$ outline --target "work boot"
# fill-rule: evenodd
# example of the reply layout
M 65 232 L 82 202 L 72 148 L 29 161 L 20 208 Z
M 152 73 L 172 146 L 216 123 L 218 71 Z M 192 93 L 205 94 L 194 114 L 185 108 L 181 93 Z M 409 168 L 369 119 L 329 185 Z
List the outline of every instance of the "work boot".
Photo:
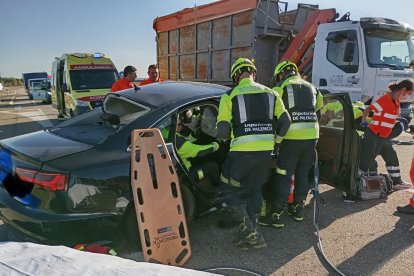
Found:
M 244 205 L 242 206 L 234 207 L 230 207 L 240 216 L 241 220 L 238 226 L 238 231 L 236 236 L 233 241 L 234 244 L 237 245 L 241 242 L 247 234 L 246 230 L 247 231 L 251 231 L 252 225 L 251 220 L 250 222 L 249 217 L 245 206 Z
M 261 216 L 258 221 L 258 225 L 259 224 L 263 226 L 272 226 L 277 228 L 281 228 L 284 227 L 284 215 L 286 203 L 279 201 L 274 201 L 276 202 L 272 203 L 271 212 L 265 216 Z
M 302 202 L 298 202 L 300 203 L 293 203 L 288 206 L 288 208 L 287 212 L 294 220 L 299 221 L 303 221 L 303 213 L 304 203 Z
M 393 180 L 393 190 L 395 191 L 399 190 L 403 190 L 412 189 L 413 187 L 414 186 L 410 183 L 405 182 L 400 178 L 396 180 Z
M 244 217 L 242 222 L 239 226 L 239 230 L 236 237 L 233 242 L 238 247 L 242 250 L 247 250 L 253 248 L 257 249 L 266 247 L 267 245 L 261 232 L 258 225 L 258 216 L 254 216 L 252 217 Z

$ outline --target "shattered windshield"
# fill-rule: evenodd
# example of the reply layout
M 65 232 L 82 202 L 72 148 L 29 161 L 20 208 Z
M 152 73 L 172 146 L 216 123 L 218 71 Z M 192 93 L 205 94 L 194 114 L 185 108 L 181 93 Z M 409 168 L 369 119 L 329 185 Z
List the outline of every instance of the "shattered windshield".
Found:
M 150 111 L 150 108 L 126 98 L 113 94 L 108 94 L 105 99 L 102 108 L 99 108 L 72 118 L 57 125 L 48 130 L 51 132 L 61 137 L 88 144 L 94 145 L 102 143 L 104 141 L 110 136 L 116 133 L 125 126 L 137 120 Z
M 401 69 L 408 68 L 410 63 L 414 58 L 414 50 L 412 38 L 409 33 L 405 33 L 388 30 L 374 30 L 370 29 L 364 31 L 365 34 L 366 48 L 368 60 L 368 64 L 372 67 L 378 67 L 383 68 L 387 67 L 393 69 Z

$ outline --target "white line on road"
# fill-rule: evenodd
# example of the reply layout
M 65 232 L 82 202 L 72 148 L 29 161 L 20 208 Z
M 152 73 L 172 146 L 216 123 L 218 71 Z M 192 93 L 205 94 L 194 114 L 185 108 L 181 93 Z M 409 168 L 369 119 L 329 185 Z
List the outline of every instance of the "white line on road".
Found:
M 9 105 L 14 105 L 14 101 L 16 97 L 17 96 L 13 96 L 9 103 Z
M 42 121 L 39 122 L 42 126 L 47 127 L 52 127 L 53 125 L 46 115 L 43 110 L 39 109 L 38 108 L 38 112 L 42 115 L 38 116 L 42 118 Z
M 0 111 L 0 113 L 4 113 L 15 114 L 20 116 L 29 118 L 31 120 L 39 123 L 40 124 L 44 127 L 52 127 L 53 125 L 52 123 L 42 110 L 38 109 L 37 111 L 19 112 L 15 112 L 17 111 L 21 109 L 21 107 L 19 106 L 15 108 L 14 112 L 8 111 Z

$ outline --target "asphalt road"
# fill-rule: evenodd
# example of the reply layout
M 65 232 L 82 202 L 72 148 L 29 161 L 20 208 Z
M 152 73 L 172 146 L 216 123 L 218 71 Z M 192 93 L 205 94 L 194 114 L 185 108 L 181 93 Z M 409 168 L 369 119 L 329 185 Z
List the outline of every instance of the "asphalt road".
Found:
M 344 202 L 339 191 L 321 183 L 320 188 L 322 201 L 320 208 L 319 229 L 324 252 L 331 262 L 346 275 L 412 275 L 414 268 L 414 216 L 400 215 L 396 212 L 396 206 L 407 204 L 410 196 L 408 192 L 396 192 L 383 199 L 355 202 Z M 231 242 L 235 229 L 221 230 L 216 227 L 218 215 L 212 213 L 189 224 L 192 255 L 185 267 L 201 270 L 220 267 L 245 269 L 263 275 L 336 275 L 323 259 L 317 248 L 317 235 L 312 221 L 313 213 L 313 201 L 309 195 L 305 211 L 305 221 L 298 223 L 288 218 L 286 227 L 280 230 L 265 228 L 263 232 L 268 245 L 265 249 L 243 252 L 234 247 Z M 3 92 L 0 96 L 0 139 L 34 131 L 56 124 L 56 111 L 49 105 L 43 105 L 29 101 L 22 88 L 9 90 L 8 94 Z M 404 179 L 409 180 L 408 174 L 414 149 L 413 145 L 395 145 L 398 154 Z M 9 231 L 7 227 L 3 223 L 0 227 L 0 241 L 20 240 Z M 139 261 L 144 260 L 140 251 L 124 251 L 119 256 Z M 218 270 L 217 273 L 228 275 L 251 275 L 240 271 Z M 408 142 L 413 141 L 412 134 L 404 133 L 397 140 Z M 386 172 L 383 161 L 378 159 L 382 172 Z

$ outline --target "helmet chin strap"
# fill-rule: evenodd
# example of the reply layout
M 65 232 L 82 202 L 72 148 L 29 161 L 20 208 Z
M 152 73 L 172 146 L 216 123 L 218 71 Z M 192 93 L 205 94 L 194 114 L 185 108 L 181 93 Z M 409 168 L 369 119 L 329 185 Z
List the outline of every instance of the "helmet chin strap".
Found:
M 237 85 L 238 83 L 238 76 L 235 76 L 232 78 L 233 82 L 233 86 Z

